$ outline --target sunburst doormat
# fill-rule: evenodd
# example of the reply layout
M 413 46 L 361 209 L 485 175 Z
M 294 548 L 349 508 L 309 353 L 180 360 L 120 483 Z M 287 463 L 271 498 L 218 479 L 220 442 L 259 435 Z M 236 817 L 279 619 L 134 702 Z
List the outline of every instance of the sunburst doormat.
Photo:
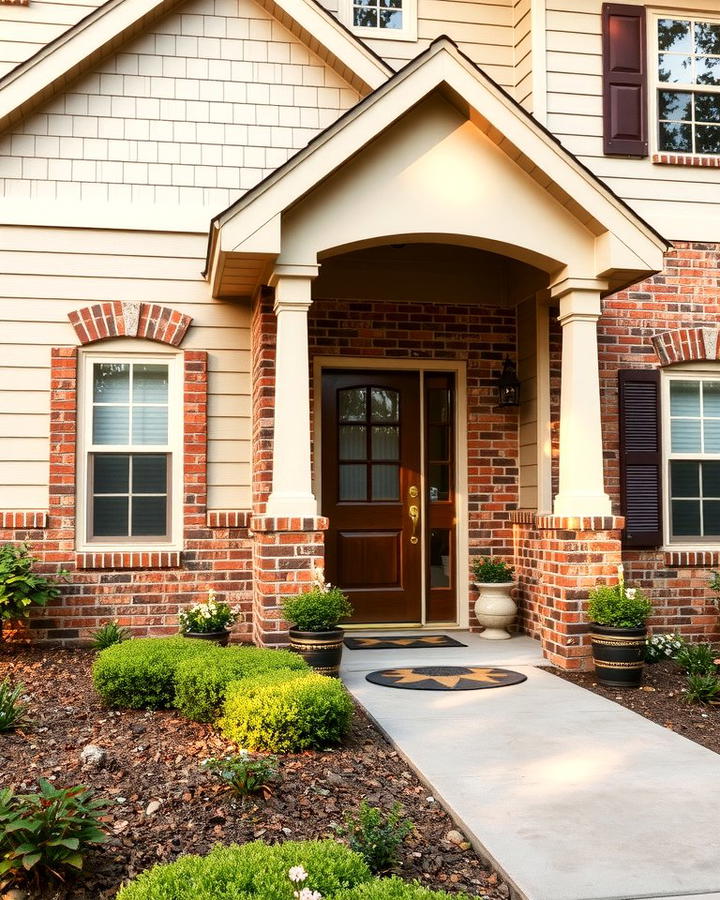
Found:
M 397 635 L 395 636 L 365 637 L 346 637 L 344 643 L 350 650 L 371 649 L 391 649 L 396 648 L 409 649 L 422 648 L 465 647 L 466 645 L 447 635 Z
M 400 668 L 381 670 L 369 673 L 366 678 L 369 682 L 384 686 L 404 689 L 440 691 L 456 691 L 475 690 L 502 687 L 524 682 L 528 678 L 520 673 L 502 668 L 471 666 L 464 667 L 446 666 L 430 666 L 413 668 Z

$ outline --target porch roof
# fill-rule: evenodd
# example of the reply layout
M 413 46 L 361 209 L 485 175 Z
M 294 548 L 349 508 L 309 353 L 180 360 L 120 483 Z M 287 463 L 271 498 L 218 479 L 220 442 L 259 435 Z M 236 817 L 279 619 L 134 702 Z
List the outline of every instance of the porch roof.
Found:
M 398 239 L 464 244 L 515 257 L 547 272 L 549 286 L 579 279 L 608 291 L 617 290 L 660 270 L 668 243 L 485 73 L 472 63 L 448 37 L 442 37 L 211 222 L 206 271 L 215 296 L 250 297 L 279 266 L 284 273 L 312 274 L 324 256 Z M 457 198 L 432 196 L 455 173 L 456 182 L 465 172 L 467 196 Z M 425 161 L 411 195 L 400 183 L 422 157 Z M 389 172 L 388 160 L 403 157 Z M 480 173 L 486 174 L 485 184 L 475 185 Z M 473 208 L 468 202 L 475 191 L 478 201 Z

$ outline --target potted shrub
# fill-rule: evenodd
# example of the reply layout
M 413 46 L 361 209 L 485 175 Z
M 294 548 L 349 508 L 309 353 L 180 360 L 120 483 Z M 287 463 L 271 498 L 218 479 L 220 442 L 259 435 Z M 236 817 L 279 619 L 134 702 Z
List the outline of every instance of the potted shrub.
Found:
M 627 587 L 624 580 L 623 569 L 619 566 L 619 582 L 615 585 L 599 585 L 589 593 L 588 616 L 590 620 L 592 653 L 596 672 L 599 683 L 611 687 L 640 687 L 644 667 L 647 630 L 646 622 L 652 611 L 652 603 L 640 589 Z
M 338 678 L 345 631 L 337 626 L 340 620 L 350 617 L 353 611 L 351 604 L 341 590 L 324 581 L 323 569 L 315 568 L 313 576 L 313 586 L 308 592 L 288 597 L 283 604 L 283 616 L 292 626 L 289 631 L 290 648 L 300 654 L 311 667 L 320 673 Z
M 32 607 L 45 607 L 49 601 L 57 599 L 60 593 L 59 587 L 53 579 L 33 571 L 34 562 L 38 562 L 30 553 L 26 544 L 12 544 L 8 543 L 0 547 L 0 641 L 2 637 L 3 621 L 15 621 L 29 617 Z M 57 578 L 66 578 L 69 573 L 64 570 L 58 570 Z
M 475 615 L 480 625 L 484 626 L 484 631 L 479 635 L 483 638 L 493 640 L 509 639 L 511 635 L 507 629 L 514 623 L 517 613 L 517 607 L 512 597 L 512 591 L 515 585 L 514 576 L 514 569 L 502 560 L 489 557 L 483 557 L 473 563 L 475 581 L 479 594 L 475 604 Z
M 216 599 L 216 593 L 214 589 L 209 589 L 207 601 L 194 604 L 188 609 L 179 613 L 180 630 L 184 637 L 189 638 L 213 641 L 221 646 L 227 646 L 230 635 L 229 627 L 235 622 L 238 616 L 238 611 L 231 609 L 229 605 Z

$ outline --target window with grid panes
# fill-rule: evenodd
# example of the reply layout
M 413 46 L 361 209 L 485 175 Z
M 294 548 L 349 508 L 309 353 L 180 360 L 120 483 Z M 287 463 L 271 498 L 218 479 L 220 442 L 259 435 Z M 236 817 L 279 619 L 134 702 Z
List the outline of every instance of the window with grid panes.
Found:
M 720 22 L 697 18 L 678 17 L 657 19 L 657 95 L 658 149 L 665 152 L 720 155 Z
M 706 377 L 669 378 L 669 401 L 666 457 L 668 469 L 667 474 L 670 540 L 675 542 L 720 541 L 720 380 Z
M 91 360 L 87 371 L 89 383 L 86 387 L 87 499 L 87 537 L 88 541 L 135 543 L 169 542 L 172 538 L 171 489 L 175 453 L 171 436 L 171 409 L 173 366 L 171 361 L 118 359 L 114 360 Z

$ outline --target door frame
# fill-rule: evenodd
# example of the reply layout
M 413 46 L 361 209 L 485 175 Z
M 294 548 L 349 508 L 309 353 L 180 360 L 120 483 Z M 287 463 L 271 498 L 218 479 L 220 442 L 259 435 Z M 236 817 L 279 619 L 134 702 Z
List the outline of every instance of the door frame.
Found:
M 451 626 L 469 628 L 469 584 L 467 575 L 469 555 L 468 502 L 467 389 L 466 383 L 467 365 L 465 360 L 395 359 L 384 357 L 338 357 L 321 355 L 313 358 L 313 487 L 319 509 L 322 509 L 322 379 L 324 369 L 342 369 L 376 371 L 417 371 L 420 375 L 420 393 L 423 398 L 424 372 L 452 372 L 455 376 L 455 457 L 457 461 L 455 493 L 457 526 L 456 533 L 455 576 L 457 605 L 457 622 L 431 623 L 433 629 Z M 426 611 L 427 565 L 422 567 L 422 627 L 426 627 Z M 424 401 L 421 405 L 421 452 L 424 461 L 425 435 Z M 423 560 L 427 551 L 426 529 L 422 528 L 422 540 Z M 425 497 L 425 473 L 423 472 L 422 496 Z

